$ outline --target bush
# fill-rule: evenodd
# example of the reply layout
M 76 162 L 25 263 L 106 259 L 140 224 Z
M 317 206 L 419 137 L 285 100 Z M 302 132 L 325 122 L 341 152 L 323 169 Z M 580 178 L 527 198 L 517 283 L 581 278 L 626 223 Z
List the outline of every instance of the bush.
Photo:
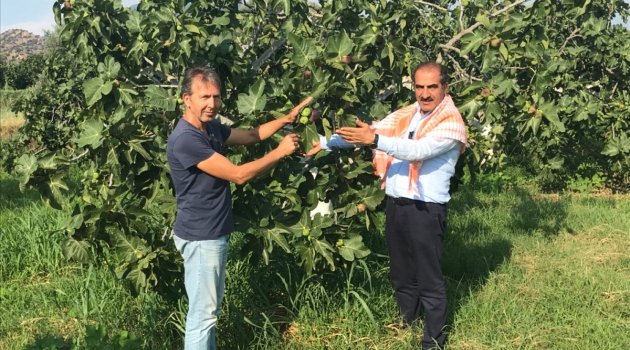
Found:
M 35 84 L 45 64 L 45 54 L 33 54 L 16 63 L 9 63 L 1 67 L 3 72 L 4 73 L 0 73 L 0 82 L 5 81 L 8 86 L 14 89 L 25 89 Z

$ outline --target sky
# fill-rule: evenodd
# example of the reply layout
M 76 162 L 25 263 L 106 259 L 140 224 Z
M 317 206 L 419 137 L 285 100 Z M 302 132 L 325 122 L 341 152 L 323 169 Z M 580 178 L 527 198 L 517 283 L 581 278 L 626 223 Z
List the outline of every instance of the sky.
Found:
M 43 35 L 45 31 L 51 31 L 55 25 L 52 7 L 54 0 L 0 0 L 0 32 L 10 29 L 23 29 L 38 35 Z M 124 0 L 122 1 L 126 6 L 137 4 L 140 0 Z M 629 4 L 630 0 L 626 0 Z M 630 23 L 626 25 L 630 26 Z
M 54 16 L 52 9 L 55 0 L 0 0 L 0 32 L 10 29 L 23 29 L 37 35 L 43 35 L 45 31 L 52 31 L 55 25 Z M 130 5 L 137 4 L 140 0 L 123 0 L 122 3 L 128 6 Z

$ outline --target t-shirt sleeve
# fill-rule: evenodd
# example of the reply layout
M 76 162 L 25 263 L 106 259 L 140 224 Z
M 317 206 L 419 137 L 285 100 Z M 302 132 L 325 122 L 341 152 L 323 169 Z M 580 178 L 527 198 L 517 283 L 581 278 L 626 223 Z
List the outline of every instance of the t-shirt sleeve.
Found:
M 215 152 L 205 140 L 199 135 L 192 133 L 183 133 L 175 141 L 173 145 L 173 155 L 177 158 L 184 168 L 188 169 L 207 159 L 215 153 Z
M 220 134 L 222 138 L 222 144 L 224 144 L 227 140 L 229 137 L 231 133 L 231 128 L 223 124 L 219 124 L 220 132 Z

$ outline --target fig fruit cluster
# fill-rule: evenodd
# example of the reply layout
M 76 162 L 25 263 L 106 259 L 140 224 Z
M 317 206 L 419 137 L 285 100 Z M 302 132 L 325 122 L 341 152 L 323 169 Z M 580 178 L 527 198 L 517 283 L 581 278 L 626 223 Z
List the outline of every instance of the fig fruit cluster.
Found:
M 313 109 L 309 107 L 304 107 L 301 111 L 299 117 L 299 123 L 303 124 L 307 124 L 311 122 L 313 122 L 319 119 L 320 117 L 320 113 L 317 109 Z

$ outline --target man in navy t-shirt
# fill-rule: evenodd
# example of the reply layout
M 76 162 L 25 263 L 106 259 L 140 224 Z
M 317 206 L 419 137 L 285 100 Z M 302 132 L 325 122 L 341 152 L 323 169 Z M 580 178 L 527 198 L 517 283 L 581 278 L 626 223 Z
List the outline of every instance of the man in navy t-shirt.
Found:
M 184 258 L 185 286 L 189 301 L 189 308 L 186 320 L 185 349 L 216 349 L 215 335 L 216 323 L 224 291 L 228 241 L 233 225 L 230 188 L 229 182 L 243 184 L 277 164 L 281 159 L 293 153 L 298 147 L 299 137 L 295 134 L 286 135 L 276 148 L 261 158 L 241 165 L 235 165 L 221 153 L 224 145 L 248 145 L 265 140 L 285 125 L 293 123 L 301 109 L 313 100 L 310 96 L 283 117 L 273 120 L 253 129 L 232 129 L 215 120 L 221 107 L 221 79 L 214 70 L 206 67 L 194 67 L 187 70 L 182 85 L 182 98 L 186 107 L 185 113 L 169 137 L 167 147 L 167 155 L 177 199 L 177 218 L 173 229 L 175 245 Z

